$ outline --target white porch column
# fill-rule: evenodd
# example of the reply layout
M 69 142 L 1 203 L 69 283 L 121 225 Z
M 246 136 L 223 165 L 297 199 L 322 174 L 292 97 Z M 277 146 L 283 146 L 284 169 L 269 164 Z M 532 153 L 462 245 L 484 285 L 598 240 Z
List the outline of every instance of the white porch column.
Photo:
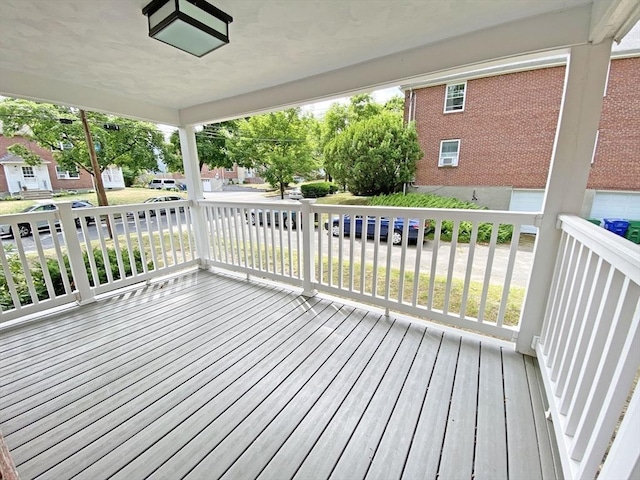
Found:
M 191 125 L 179 127 L 180 142 L 184 168 L 185 178 L 187 187 L 188 197 L 194 207 L 192 217 L 196 251 L 199 263 L 203 267 L 204 261 L 208 256 L 205 215 L 203 209 L 196 203 L 204 198 L 202 183 L 200 175 L 199 164 L 195 135 L 195 128 Z
M 601 113 L 603 97 L 611 51 L 611 38 L 599 44 L 575 46 L 571 50 L 566 72 L 564 91 L 543 206 L 543 219 L 539 229 L 533 261 L 530 283 L 527 291 L 516 349 L 520 352 L 533 355 L 532 341 L 541 332 L 560 239 L 560 231 L 555 227 L 559 212 L 580 215 L 590 170 L 591 160 Z

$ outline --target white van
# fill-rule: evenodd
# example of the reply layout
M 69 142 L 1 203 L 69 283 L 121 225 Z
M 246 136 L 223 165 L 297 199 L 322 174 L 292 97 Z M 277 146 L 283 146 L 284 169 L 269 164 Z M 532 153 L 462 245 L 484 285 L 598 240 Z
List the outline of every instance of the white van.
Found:
M 185 190 L 185 185 L 173 179 L 154 179 L 149 183 L 148 187 L 152 189 L 157 189 L 178 190 Z

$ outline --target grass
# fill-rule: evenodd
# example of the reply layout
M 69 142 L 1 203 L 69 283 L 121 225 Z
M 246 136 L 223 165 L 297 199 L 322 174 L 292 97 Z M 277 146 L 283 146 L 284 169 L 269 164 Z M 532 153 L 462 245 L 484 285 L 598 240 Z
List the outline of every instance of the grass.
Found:
M 166 194 L 177 195 L 187 199 L 186 192 L 170 192 L 161 190 L 142 188 L 127 188 L 120 190 L 113 190 L 107 191 L 107 197 L 110 205 L 120 205 L 140 203 L 150 197 L 159 196 Z M 0 201 L 0 215 L 16 213 L 20 212 L 25 208 L 37 202 L 33 200 L 17 200 L 13 201 Z M 96 193 L 80 193 L 56 197 L 51 200 L 55 203 L 80 199 L 87 200 L 97 206 L 98 202 Z
M 335 205 L 368 205 L 369 199 L 371 197 L 363 197 L 355 196 L 350 193 L 344 192 L 339 192 L 337 193 L 316 199 L 316 204 Z
M 505 325 L 513 326 L 518 324 L 523 303 L 525 288 L 511 286 L 508 294 L 504 320 Z M 497 322 L 503 291 L 503 286 L 499 284 L 491 284 L 488 289 L 483 321 L 488 322 Z M 483 282 L 470 281 L 466 303 L 465 316 L 475 318 L 479 316 Z M 453 277 L 448 302 L 448 312 L 455 315 L 461 313 L 464 286 L 464 280 Z M 444 310 L 446 287 L 446 276 L 436 276 L 434 282 L 434 290 L 432 302 L 432 309 Z M 424 272 L 417 276 L 418 285 L 417 306 L 427 306 L 428 299 L 430 276 Z M 398 301 L 400 288 L 400 269 L 391 269 L 389 280 L 389 300 Z M 405 272 L 403 282 L 402 301 L 411 304 L 415 278 L 412 272 Z M 380 266 L 377 270 L 376 291 L 378 296 L 384 296 L 386 281 L 386 268 Z M 371 264 L 365 265 L 364 292 L 371 292 L 373 284 L 373 269 Z M 360 283 L 361 267 L 359 263 L 353 263 L 353 291 L 360 291 Z M 347 262 L 343 262 L 343 287 L 348 288 L 350 281 L 350 266 Z M 339 272 L 338 263 L 336 259 L 332 263 L 332 284 L 337 287 L 339 280 Z M 328 260 L 323 260 L 322 282 L 326 284 L 329 278 L 328 269 Z

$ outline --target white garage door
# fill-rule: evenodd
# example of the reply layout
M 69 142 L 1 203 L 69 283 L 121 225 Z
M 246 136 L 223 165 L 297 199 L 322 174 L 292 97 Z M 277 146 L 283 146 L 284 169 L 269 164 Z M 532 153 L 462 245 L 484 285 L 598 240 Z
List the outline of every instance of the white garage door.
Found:
M 604 218 L 621 218 L 631 220 L 640 220 L 640 193 L 597 192 L 596 192 L 592 206 L 590 218 L 597 218 L 601 220 Z
M 526 190 L 512 190 L 509 210 L 514 211 L 537 212 L 541 212 L 544 194 L 544 190 L 534 190 L 528 189 Z M 523 225 L 521 229 L 522 233 L 537 233 L 537 228 L 534 226 L 529 226 Z

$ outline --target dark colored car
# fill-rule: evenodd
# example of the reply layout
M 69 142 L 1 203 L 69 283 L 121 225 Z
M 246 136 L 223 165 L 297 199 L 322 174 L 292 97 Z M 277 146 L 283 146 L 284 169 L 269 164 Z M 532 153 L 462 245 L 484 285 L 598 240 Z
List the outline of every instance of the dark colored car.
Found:
M 90 208 L 95 206 L 87 200 L 74 200 L 72 203 L 72 209 L 83 208 Z M 87 225 L 89 225 L 96 222 L 95 218 L 91 216 L 84 216 Z M 75 218 L 76 228 L 80 228 L 80 218 Z
M 291 229 L 296 229 L 297 225 L 297 211 L 285 211 L 281 212 L 278 210 L 267 210 L 263 212 L 262 210 L 252 210 L 246 213 L 247 219 L 254 226 L 256 222 L 262 225 L 265 223 L 270 226 L 272 222 L 272 217 L 274 226 L 279 227 L 282 219 L 282 227 L 287 229 L 290 223 Z
M 146 204 L 163 204 L 167 202 L 178 201 L 185 199 L 181 197 L 176 195 L 168 195 L 166 196 L 154 197 L 146 199 L 143 203 Z M 163 208 L 158 208 L 157 211 L 160 215 L 164 215 L 167 213 L 167 209 Z M 156 210 L 152 210 L 148 212 L 150 216 L 156 216 Z M 145 217 L 145 211 L 139 212 L 139 217 L 141 218 Z M 175 213 L 175 208 L 169 208 L 170 213 Z M 184 211 L 184 207 L 179 207 L 179 211 L 182 212 Z
M 402 238 L 405 219 L 395 217 L 391 234 L 391 240 L 393 245 L 398 245 L 402 243 Z M 417 243 L 420 224 L 420 221 L 415 219 L 409 219 L 408 232 L 408 242 Z M 390 222 L 389 218 L 380 217 L 380 239 L 386 241 L 389 239 Z M 368 217 L 366 233 L 367 238 L 374 238 L 375 234 L 376 217 Z M 355 217 L 355 237 L 361 237 L 363 229 L 363 218 L 359 215 Z M 349 236 L 351 232 L 351 216 L 345 215 L 343 219 L 343 236 Z M 333 218 L 332 223 L 331 232 L 333 236 L 340 236 L 340 222 L 338 218 Z M 431 231 L 430 223 L 426 221 L 424 232 L 425 234 Z M 327 222 L 324 229 L 328 228 Z

